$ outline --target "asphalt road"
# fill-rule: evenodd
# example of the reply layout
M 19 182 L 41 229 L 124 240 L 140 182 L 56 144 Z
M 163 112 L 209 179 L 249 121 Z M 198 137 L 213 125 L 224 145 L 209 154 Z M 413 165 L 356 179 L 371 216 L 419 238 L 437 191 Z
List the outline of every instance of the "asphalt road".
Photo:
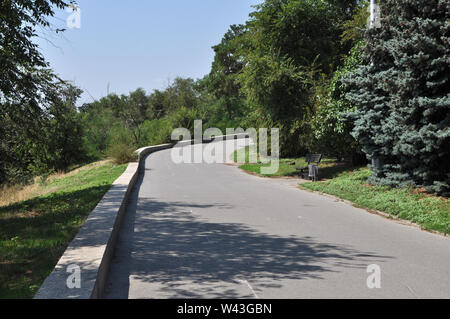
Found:
M 173 164 L 170 149 L 149 155 L 129 206 L 109 275 L 105 298 L 450 298 L 450 239 L 402 225 L 333 199 L 297 189 L 295 180 L 261 178 L 244 173 L 235 166 L 227 164 Z M 377 264 L 381 272 L 381 288 L 369 289 L 367 285 L 367 266 Z

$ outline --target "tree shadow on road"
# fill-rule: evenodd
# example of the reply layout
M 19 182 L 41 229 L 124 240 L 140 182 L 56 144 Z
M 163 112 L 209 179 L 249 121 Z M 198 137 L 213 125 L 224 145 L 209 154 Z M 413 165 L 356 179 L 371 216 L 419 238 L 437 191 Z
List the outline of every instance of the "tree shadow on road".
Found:
M 210 208 L 217 206 L 212 204 L 194 204 L 179 202 L 159 202 L 155 200 L 140 198 L 136 206 L 139 220 L 135 225 L 136 211 L 130 210 L 123 235 L 129 243 L 122 248 L 119 264 L 111 274 L 109 289 L 111 298 L 128 298 L 129 278 L 152 287 L 157 296 L 145 296 L 149 298 L 159 297 L 168 298 L 251 298 L 258 293 L 258 287 L 278 288 L 282 285 L 279 281 L 288 279 L 301 280 L 310 278 L 321 279 L 323 273 L 341 271 L 344 267 L 361 268 L 364 273 L 367 265 L 388 258 L 371 253 L 358 251 L 348 247 L 318 242 L 310 237 L 289 236 L 285 237 L 260 232 L 243 224 L 233 223 L 214 223 L 201 219 L 190 212 L 193 207 Z M 254 293 L 249 289 L 236 289 L 244 283 L 250 283 L 256 287 Z M 120 283 L 120 290 L 115 286 L 115 282 Z

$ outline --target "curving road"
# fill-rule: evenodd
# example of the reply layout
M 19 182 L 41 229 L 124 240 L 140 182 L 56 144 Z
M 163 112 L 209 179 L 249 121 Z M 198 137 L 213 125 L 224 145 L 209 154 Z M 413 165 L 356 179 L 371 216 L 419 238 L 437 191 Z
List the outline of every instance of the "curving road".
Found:
M 233 165 L 219 164 L 173 164 L 170 149 L 149 155 L 128 208 L 109 275 L 105 298 L 450 298 L 450 239 L 396 223 L 333 199 L 297 189 L 296 180 L 280 179 L 266 179 L 246 174 Z M 369 289 L 367 285 L 367 266 L 377 264 L 381 271 L 381 288 Z M 235 142 L 227 141 L 216 145 Z

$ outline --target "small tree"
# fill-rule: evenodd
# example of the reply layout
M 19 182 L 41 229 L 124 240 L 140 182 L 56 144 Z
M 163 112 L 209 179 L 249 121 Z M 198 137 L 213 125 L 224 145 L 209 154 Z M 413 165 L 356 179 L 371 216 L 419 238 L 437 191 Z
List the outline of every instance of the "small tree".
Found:
M 349 55 L 345 60 L 344 66 L 340 68 L 336 71 L 324 96 L 322 92 L 317 92 L 319 101 L 317 102 L 318 106 L 316 113 L 313 118 L 313 129 L 317 144 L 316 148 L 322 152 L 340 159 L 345 159 L 355 164 L 361 161 L 361 147 L 351 134 L 354 125 L 346 118 L 346 114 L 355 110 L 355 106 L 349 102 L 346 96 L 346 87 L 342 80 L 349 76 L 353 71 L 363 63 L 363 43 L 359 42 L 351 51 Z

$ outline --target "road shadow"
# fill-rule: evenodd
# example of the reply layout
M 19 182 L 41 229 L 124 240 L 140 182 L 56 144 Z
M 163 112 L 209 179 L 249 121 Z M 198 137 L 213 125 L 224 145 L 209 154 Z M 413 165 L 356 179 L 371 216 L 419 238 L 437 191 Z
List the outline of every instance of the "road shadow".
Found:
M 130 204 L 120 241 L 110 274 L 105 298 L 128 298 L 130 289 L 130 277 L 135 281 L 151 287 L 156 296 L 167 298 L 248 298 L 255 297 L 250 290 L 244 293 L 236 287 L 242 287 L 242 281 L 251 282 L 257 294 L 260 287 L 282 288 L 280 281 L 288 279 L 301 280 L 310 278 L 321 279 L 324 272 L 337 272 L 348 267 L 365 269 L 370 264 L 380 262 L 388 257 L 333 244 L 320 242 L 311 237 L 281 236 L 260 232 L 246 225 L 237 223 L 215 223 L 201 218 L 192 212 L 192 208 L 205 208 L 236 209 L 223 204 L 209 204 L 181 202 L 163 202 L 149 198 L 137 198 L 138 187 Z M 148 294 L 147 298 L 156 298 Z

